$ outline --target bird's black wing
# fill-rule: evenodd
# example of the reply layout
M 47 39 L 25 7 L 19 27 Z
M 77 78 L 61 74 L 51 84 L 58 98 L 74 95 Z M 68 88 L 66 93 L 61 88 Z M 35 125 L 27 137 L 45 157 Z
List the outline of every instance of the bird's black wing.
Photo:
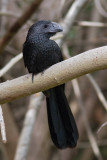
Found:
M 27 67 L 30 74 L 31 73 L 37 73 L 35 72 L 36 68 L 36 65 L 35 67 L 36 59 L 38 58 L 36 58 L 38 54 L 39 50 L 38 52 L 38 49 L 36 49 L 32 46 L 34 45 L 28 44 L 30 45 L 26 44 L 26 41 L 23 46 L 23 55 L 25 67 Z

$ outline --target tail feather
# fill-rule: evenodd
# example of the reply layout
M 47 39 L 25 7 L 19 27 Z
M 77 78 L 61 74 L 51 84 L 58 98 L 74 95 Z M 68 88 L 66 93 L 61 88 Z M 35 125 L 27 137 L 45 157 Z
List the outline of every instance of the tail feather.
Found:
M 49 125 L 51 136 L 52 139 L 56 146 L 61 149 L 69 147 L 71 147 L 71 148 L 76 146 L 78 137 L 78 132 L 74 118 L 68 104 L 66 97 L 64 93 L 63 86 L 58 86 L 49 90 L 50 92 L 50 96 L 46 98 L 47 103 L 47 107 L 48 119 Z

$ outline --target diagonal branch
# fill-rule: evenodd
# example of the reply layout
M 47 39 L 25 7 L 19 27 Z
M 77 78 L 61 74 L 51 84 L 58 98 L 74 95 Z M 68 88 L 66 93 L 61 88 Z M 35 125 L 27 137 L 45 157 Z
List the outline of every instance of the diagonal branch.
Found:
M 74 91 L 80 107 L 81 113 L 82 111 L 82 116 L 84 123 L 87 133 L 90 143 L 90 144 L 95 155 L 98 159 L 99 160 L 103 160 L 102 156 L 99 149 L 98 145 L 94 136 L 90 127 L 90 125 L 87 118 L 85 111 L 84 106 L 82 99 L 82 98 L 79 85 L 78 86 L 78 81 L 77 80 L 73 80 L 72 82 Z
M 69 58 L 69 59 L 59 63 L 52 66 L 43 73 L 45 74 L 39 74 L 34 77 L 34 81 L 32 84 L 31 79 L 31 74 L 28 74 L 24 76 L 17 78 L 13 80 L 8 81 L 0 84 L 0 103 L 5 103 L 11 101 L 20 97 L 24 97 L 25 96 L 30 95 L 37 92 L 43 91 L 56 86 L 64 83 L 70 80 L 78 77 L 88 73 L 96 71 L 96 70 L 107 69 L 107 46 L 106 46 L 98 48 L 94 49 L 93 49 L 78 55 L 71 58 Z
M 78 0 L 74 1 L 74 2 L 67 13 L 63 21 L 63 26 L 64 30 L 63 35 L 63 39 L 60 39 L 59 41 L 59 45 L 62 45 L 64 41 L 64 40 L 68 34 L 70 30 L 71 27 L 75 21 L 75 20 L 83 6 L 84 6 L 87 1 L 88 3 L 88 0 Z
M 5 47 L 17 32 L 23 25 L 32 15 L 36 9 L 37 9 L 40 4 L 42 0 L 34 0 L 31 6 L 26 10 L 22 16 L 17 19 L 17 20 L 8 31 L 0 41 L 0 54 L 2 52 Z
M 86 75 L 89 80 L 94 88 L 98 97 L 100 101 L 104 107 L 107 112 L 107 101 L 102 92 L 100 88 L 96 82 L 90 74 L 88 74 Z
M 19 54 L 13 58 L 7 63 L 5 67 L 3 67 L 0 71 L 0 77 L 1 77 L 8 71 L 19 61 L 22 59 L 22 53 Z

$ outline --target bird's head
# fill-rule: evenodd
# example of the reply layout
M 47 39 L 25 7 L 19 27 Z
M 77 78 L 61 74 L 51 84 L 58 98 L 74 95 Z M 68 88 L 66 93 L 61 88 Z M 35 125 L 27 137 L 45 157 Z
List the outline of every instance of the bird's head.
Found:
M 44 35 L 49 38 L 54 35 L 58 32 L 64 31 L 63 30 L 62 28 L 58 23 L 49 21 L 42 20 L 40 21 L 39 21 L 32 25 L 29 30 L 28 35 L 33 36 L 33 37 L 37 35 L 37 34 L 41 34 Z

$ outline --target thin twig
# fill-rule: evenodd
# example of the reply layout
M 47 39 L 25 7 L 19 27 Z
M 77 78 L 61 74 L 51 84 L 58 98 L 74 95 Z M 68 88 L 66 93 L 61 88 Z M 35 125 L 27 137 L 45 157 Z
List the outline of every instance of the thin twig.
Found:
M 107 126 L 107 122 L 106 122 L 104 123 L 100 126 L 100 127 L 97 132 L 98 135 L 100 131 L 101 131 L 103 127 Z
M 71 58 L 70 53 L 69 55 L 68 47 L 66 43 L 63 43 L 62 47 L 63 53 L 64 58 L 66 59 Z
M 87 27 L 107 27 L 107 23 L 98 22 L 86 21 L 77 21 L 73 24 L 75 25 L 75 24 L 80 26 Z
M 90 143 L 90 144 L 95 155 L 98 159 L 99 160 L 103 160 L 102 156 L 98 147 L 98 145 L 94 136 L 90 127 L 86 114 L 85 108 L 83 103 L 81 94 L 78 82 L 76 79 L 72 81 L 73 87 L 76 97 L 78 101 L 78 105 L 79 104 L 82 115 L 82 116 L 85 126 L 87 133 Z
M 13 12 L 9 11 L 0 11 L 0 16 L 11 16 L 15 18 L 18 18 L 19 16 L 19 15 Z
M 57 40 L 63 38 L 63 33 L 58 33 L 58 34 L 50 38 L 50 39 L 55 40 Z
M 41 104 L 43 99 L 43 94 L 41 93 L 42 94 L 38 97 L 32 96 L 30 102 L 29 108 L 27 112 L 25 117 L 24 124 L 19 140 L 16 152 L 15 159 L 13 160 L 26 160 L 27 156 L 30 143 L 31 139 L 31 136 L 34 124 L 37 117 L 38 113 L 40 109 Z
M 104 96 L 100 88 L 94 79 L 90 74 L 87 74 L 86 76 L 89 80 L 94 88 L 99 99 L 103 106 L 106 111 L 107 111 L 107 101 Z
M 5 125 L 3 115 L 2 108 L 0 104 L 0 126 L 2 138 L 2 140 L 5 144 L 7 140 L 6 138 Z
M 99 0 L 94 0 L 95 2 L 96 7 L 98 11 L 102 16 L 107 17 L 107 13 L 104 9 L 101 4 L 101 1 Z M 107 3 L 107 2 L 106 1 L 106 3 Z
M 3 67 L 0 71 L 0 77 L 1 77 L 15 65 L 18 61 L 22 59 L 22 53 L 20 53 L 20 54 L 13 58 L 7 63 L 5 67 Z

